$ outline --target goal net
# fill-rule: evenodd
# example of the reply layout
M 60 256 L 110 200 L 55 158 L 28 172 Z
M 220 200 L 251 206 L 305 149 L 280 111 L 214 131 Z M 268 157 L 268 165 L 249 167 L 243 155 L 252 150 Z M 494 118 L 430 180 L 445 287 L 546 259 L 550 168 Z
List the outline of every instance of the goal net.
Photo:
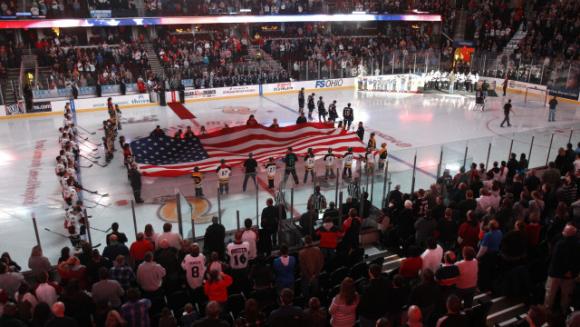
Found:
M 525 98 L 524 100 L 525 104 L 534 104 L 539 105 L 544 107 L 547 105 L 548 95 L 548 90 L 535 87 L 526 87 L 525 92 Z

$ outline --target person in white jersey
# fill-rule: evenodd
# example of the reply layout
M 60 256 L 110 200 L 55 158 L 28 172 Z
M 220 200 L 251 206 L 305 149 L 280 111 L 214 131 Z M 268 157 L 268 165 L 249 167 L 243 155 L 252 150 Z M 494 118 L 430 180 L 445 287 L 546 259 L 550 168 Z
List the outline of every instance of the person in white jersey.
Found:
M 254 229 L 252 227 L 252 219 L 248 218 L 244 220 L 244 224 L 245 228 L 242 234 L 242 242 L 247 242 L 249 246 L 248 259 L 250 260 L 254 260 L 257 256 L 257 245 L 258 235 Z
M 231 275 L 235 283 L 231 287 L 236 291 L 247 291 L 249 287 L 249 284 L 247 276 L 247 270 L 249 258 L 250 246 L 247 242 L 242 241 L 243 230 L 238 230 L 235 235 L 234 242 L 228 244 L 226 248 L 226 253 L 229 259 L 229 263 L 231 270 Z
M 197 243 L 196 243 L 191 246 L 190 253 L 186 255 L 182 261 L 181 266 L 184 271 L 185 271 L 187 283 L 192 290 L 193 296 L 197 299 L 202 299 L 203 293 L 203 289 L 202 287 L 205 275 L 206 267 L 206 259 L 204 255 L 200 253 L 200 249 Z

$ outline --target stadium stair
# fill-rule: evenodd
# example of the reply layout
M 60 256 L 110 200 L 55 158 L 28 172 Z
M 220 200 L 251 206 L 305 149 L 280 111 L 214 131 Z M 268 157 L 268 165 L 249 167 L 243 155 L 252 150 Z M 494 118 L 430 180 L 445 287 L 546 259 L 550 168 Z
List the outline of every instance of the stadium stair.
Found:
M 150 43 L 144 43 L 144 49 L 146 50 L 148 62 L 151 68 L 151 71 L 156 75 L 154 76 L 160 77 L 164 79 L 166 75 L 163 67 L 160 62 L 153 45 Z
M 504 63 L 510 61 L 510 57 L 518 47 L 521 41 L 525 38 L 527 34 L 527 30 L 524 30 L 523 25 L 524 24 L 520 24 L 519 28 L 502 51 L 491 64 L 489 67 L 495 67 Z
M 2 93 L 4 98 L 3 100 L 5 104 L 11 104 L 16 103 L 16 101 L 18 94 L 17 88 L 19 81 L 20 72 L 20 68 L 8 68 L 7 71 L 7 76 L 6 80 L 0 83 L 2 89 Z
M 491 302 L 491 307 L 488 312 L 486 325 L 490 327 L 506 327 L 518 322 L 524 318 L 529 306 L 523 302 L 521 298 L 512 298 L 504 296 L 493 295 L 492 293 L 479 293 L 474 298 L 474 305 L 480 303 Z M 390 251 L 385 250 L 381 250 L 375 247 L 369 247 L 365 249 L 365 263 L 375 262 L 379 258 L 383 258 L 383 272 L 387 274 L 393 274 L 400 267 L 400 263 L 403 259 L 398 255 Z

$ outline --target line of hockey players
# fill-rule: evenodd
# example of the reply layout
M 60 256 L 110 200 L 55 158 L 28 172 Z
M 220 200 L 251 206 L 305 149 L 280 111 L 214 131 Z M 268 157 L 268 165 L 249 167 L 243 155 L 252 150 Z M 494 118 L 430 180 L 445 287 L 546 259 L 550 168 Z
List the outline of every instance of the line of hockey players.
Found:
M 284 190 L 289 176 L 292 176 L 295 186 L 300 184 L 296 168 L 298 162 L 302 159 L 304 166 L 303 183 L 307 183 L 310 175 L 312 183 L 317 183 L 316 166 L 315 168 L 316 157 L 312 148 L 309 148 L 306 154 L 301 158 L 289 147 L 284 157 L 277 160 L 271 156 L 263 166 L 266 174 L 269 189 L 274 189 L 277 172 L 278 168 L 282 168 L 284 174 L 280 186 Z M 347 179 L 352 183 L 359 183 L 358 178 L 352 179 L 352 170 L 355 158 L 355 154 L 352 148 L 348 148 L 347 152 L 341 155 L 336 155 L 330 147 L 327 151 L 322 157 L 324 163 L 325 171 L 324 178 L 327 180 L 337 178 L 335 173 L 337 163 L 341 158 L 342 174 L 342 178 Z M 366 152 L 358 157 L 362 174 L 364 164 L 364 172 L 369 175 L 375 173 L 375 164 L 378 158 L 378 173 L 384 170 L 386 161 L 388 156 L 386 143 L 382 143 L 379 149 L 376 148 L 375 134 L 371 132 Z M 229 194 L 229 183 L 233 172 L 232 167 L 222 160 L 220 164 L 216 169 L 220 194 Z M 195 197 L 203 197 L 203 173 L 196 166 L 192 172 L 192 177 L 194 181 L 195 193 Z M 253 160 L 251 153 L 246 162 Z M 277 161 L 281 161 L 284 165 L 280 167 Z M 245 179 L 249 177 L 247 173 Z
M 64 227 L 67 236 L 75 248 L 80 248 L 81 240 L 86 240 L 86 211 L 79 197 L 79 193 L 82 189 L 82 187 L 77 179 L 77 175 L 80 168 L 78 162 L 80 151 L 79 147 L 83 145 L 78 142 L 78 132 L 73 121 L 69 102 L 65 105 L 63 127 L 58 128 L 60 151 L 56 159 L 55 175 L 56 174 L 60 184 L 64 203 L 65 214 Z
M 342 121 L 339 120 L 337 105 L 337 101 L 335 99 L 326 109 L 326 105 L 322 96 L 319 96 L 317 100 L 315 93 L 308 95 L 306 102 L 305 90 L 302 87 L 298 94 L 299 117 L 297 120 L 297 124 L 307 122 L 304 110 L 306 105 L 308 112 L 308 120 L 310 121 L 314 120 L 313 114 L 315 109 L 317 109 L 318 119 L 319 122 L 330 122 L 335 123 L 338 121 L 338 127 L 349 130 L 354 120 L 354 112 L 350 102 L 343 108 L 342 117 Z
M 455 90 L 460 91 L 474 92 L 476 90 L 476 86 L 480 79 L 478 72 L 474 74 L 470 72 L 466 74 L 462 72 L 461 73 L 441 71 L 435 71 L 433 70 L 428 73 L 422 75 L 424 80 L 425 90 L 448 90 L 452 94 Z

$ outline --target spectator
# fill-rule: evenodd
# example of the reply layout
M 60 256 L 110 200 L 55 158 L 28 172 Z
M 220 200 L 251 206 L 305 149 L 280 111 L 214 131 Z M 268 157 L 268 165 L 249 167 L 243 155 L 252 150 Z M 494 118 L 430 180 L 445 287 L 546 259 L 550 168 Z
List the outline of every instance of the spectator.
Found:
M 430 270 L 435 273 L 439 268 L 443 255 L 443 250 L 441 246 L 437 244 L 434 238 L 429 238 L 427 241 L 427 248 L 421 256 L 422 260 L 422 270 Z
M 124 244 L 128 241 L 126 235 L 123 233 L 118 231 L 119 227 L 119 225 L 117 222 L 113 222 L 115 223 L 112 223 L 111 228 L 112 232 L 111 233 L 107 235 L 107 245 L 109 245 L 110 241 L 112 241 L 111 237 L 112 235 L 116 235 L 117 239 L 117 242 Z
M 567 311 L 571 301 L 571 297 L 575 283 L 574 281 L 580 270 L 580 247 L 577 236 L 577 229 L 572 224 L 567 224 L 562 232 L 563 239 L 556 243 L 549 266 L 548 277 L 546 284 L 545 307 L 549 309 L 553 307 L 558 291 L 560 291 L 560 302 L 561 312 Z
M 202 288 L 204 278 L 206 271 L 206 262 L 205 257 L 202 253 L 201 255 L 199 247 L 197 244 L 193 244 L 190 252 L 184 258 L 181 263 L 181 267 L 185 272 L 186 276 L 186 280 L 194 295 L 194 299 L 200 297 L 200 293 L 202 292 Z
M 58 300 L 58 293 L 59 289 L 58 285 L 49 282 L 49 277 L 48 273 L 45 273 L 38 275 L 37 280 L 38 284 L 35 290 L 35 293 L 39 302 L 41 303 L 45 303 L 51 306 Z
M 429 215 L 424 215 L 426 216 L 419 217 L 414 224 L 415 232 L 415 244 L 420 247 L 424 247 L 428 239 L 432 237 L 437 227 L 437 221 Z
M 299 223 L 303 236 L 309 235 L 313 237 L 315 236 L 315 226 L 318 219 L 318 213 L 314 207 L 307 205 L 307 211 L 300 216 Z
M 179 276 L 182 271 L 180 267 L 180 262 L 178 259 L 178 251 L 174 248 L 169 246 L 169 243 L 167 239 L 161 239 L 159 247 L 154 254 L 154 260 L 165 269 L 165 281 L 164 285 L 166 288 L 173 289 L 173 287 L 177 287 Z
M 64 291 L 58 300 L 65 304 L 66 310 L 65 315 L 72 318 L 77 322 L 79 326 L 91 326 L 91 317 L 95 312 L 95 304 L 90 296 L 86 292 L 82 290 L 77 279 L 73 279 L 68 281 L 68 282 L 64 288 Z
M 87 268 L 81 264 L 77 257 L 70 257 L 67 261 L 63 262 L 57 266 L 57 270 L 62 282 L 66 284 L 68 282 L 74 279 L 78 282 L 81 288 L 87 289 L 88 283 Z
M 225 227 L 218 222 L 218 217 L 213 216 L 212 219 L 212 224 L 207 227 L 204 237 L 204 252 L 207 256 L 213 252 L 217 252 L 220 259 L 223 259 L 225 251 Z
M 320 300 L 316 297 L 312 297 L 308 302 L 308 307 L 304 310 L 304 314 L 306 322 L 307 322 L 309 327 L 326 326 L 328 325 L 328 316 L 327 311 L 323 308 L 321 306 Z
M 273 264 L 273 268 L 275 272 L 276 276 L 276 287 L 280 290 L 287 288 L 294 289 L 294 275 L 296 263 L 296 259 L 294 256 L 290 256 L 288 252 L 289 251 L 287 246 L 283 244 L 280 249 L 280 256 L 274 260 Z
M 8 270 L 14 272 L 19 272 L 21 271 L 21 267 L 14 261 L 13 261 L 8 252 L 4 252 L 0 258 L 0 262 L 1 262 L 5 263 L 8 267 Z
M 33 312 L 33 315 L 31 321 L 31 326 L 36 327 L 43 327 L 47 325 L 48 321 L 52 318 L 51 314 L 51 310 L 50 306 L 46 303 L 44 302 L 40 302 L 35 308 Z
M 464 259 L 456 263 L 459 270 L 459 276 L 457 279 L 457 290 L 458 296 L 464 301 L 464 307 L 468 308 L 472 306 L 473 300 L 477 286 L 478 268 L 478 263 L 475 257 L 475 250 L 469 246 L 463 247 L 462 254 Z
M 65 304 L 62 302 L 57 302 L 52 305 L 51 311 L 54 317 L 46 323 L 46 327 L 58 327 L 65 326 L 69 327 L 78 326 L 77 321 L 76 321 L 70 317 L 65 315 Z
M 476 257 L 479 263 L 479 274 L 478 278 L 479 288 L 486 291 L 490 289 L 494 277 L 494 273 L 497 262 L 497 255 L 500 248 L 501 241 L 503 236 L 498 223 L 496 220 L 491 220 L 488 225 L 488 232 L 485 233 L 481 242 L 479 251 Z
M 360 300 L 355 288 L 354 281 L 348 277 L 341 282 L 339 293 L 333 299 L 329 308 L 329 312 L 331 316 L 331 325 L 334 327 L 338 327 L 342 326 L 349 327 L 354 325 L 356 321 L 356 311 Z
M 455 265 L 456 257 L 453 251 L 447 251 L 444 255 L 444 259 L 443 263 L 439 269 L 435 272 L 435 277 L 441 287 L 445 288 L 450 288 L 455 286 L 457 282 L 459 275 L 459 268 Z
M 19 306 L 20 315 L 21 319 L 26 321 L 30 321 L 32 317 L 32 314 L 35 308 L 38 303 L 37 297 L 33 294 L 34 291 L 30 289 L 29 285 L 26 282 L 22 282 L 17 292 L 14 297 Z
M 329 260 L 333 258 L 336 252 L 338 241 L 342 236 L 342 232 L 336 227 L 335 227 L 331 217 L 326 217 L 321 227 L 316 231 L 316 235 L 319 237 L 320 241 L 319 245 L 325 259 Z M 308 238 L 311 235 L 307 235 Z
M 442 295 L 441 289 L 435 280 L 434 273 L 430 270 L 425 270 L 421 275 L 421 282 L 411 290 L 409 304 L 418 306 L 423 314 L 424 321 L 429 321 L 432 315 L 439 311 L 440 303 L 440 299 Z
M 232 277 L 224 273 L 220 273 L 216 270 L 210 270 L 209 277 L 206 281 L 204 287 L 204 291 L 209 301 L 214 301 L 221 304 L 226 304 L 228 297 L 228 286 L 232 285 L 233 281 Z
M 408 250 L 408 256 L 402 260 L 399 269 L 399 274 L 403 277 L 407 279 L 414 279 L 418 278 L 423 266 L 423 261 L 421 257 L 421 253 L 420 249 L 416 246 L 410 246 Z
M 458 228 L 453 218 L 453 210 L 450 208 L 446 208 L 443 218 L 439 220 L 438 224 L 437 229 L 439 233 L 439 242 L 441 243 L 444 250 L 449 250 L 454 249 L 457 240 Z
M 159 234 L 156 241 L 156 248 L 159 248 L 162 240 L 167 240 L 169 246 L 174 248 L 177 250 L 181 249 L 182 242 L 182 238 L 181 237 L 178 233 L 171 232 L 172 228 L 172 224 L 166 222 L 163 226 L 163 233 Z
M 261 222 L 260 224 L 264 231 L 265 235 L 267 235 L 268 240 L 271 240 L 272 244 L 277 244 L 278 223 L 280 219 L 279 214 L 280 209 L 274 206 L 274 202 L 272 198 L 268 198 L 266 202 L 266 207 L 262 210 L 261 217 Z
M 461 248 L 468 247 L 468 246 L 474 248 L 476 247 L 479 240 L 479 225 L 473 210 L 468 210 L 466 216 L 466 221 L 461 224 L 459 228 L 457 242 Z
M 247 242 L 249 246 L 248 259 L 253 261 L 257 256 L 257 245 L 258 235 L 252 227 L 252 219 L 248 218 L 244 220 L 244 224 L 245 228 L 242 233 L 241 237 L 243 242 Z
M 386 315 L 387 311 L 387 307 L 390 288 L 390 284 L 388 280 L 383 277 L 381 273 L 382 267 L 375 264 L 369 266 L 368 272 L 369 282 L 362 293 L 358 307 L 359 319 L 360 327 L 373 327 L 377 319 Z
M 95 303 L 107 303 L 113 308 L 120 308 L 122 303 L 122 299 L 121 298 L 125 293 L 121 285 L 118 281 L 109 278 L 109 273 L 106 268 L 102 267 L 99 271 L 100 282 L 93 284 L 91 293 Z
M 124 290 L 127 290 L 135 281 L 135 275 L 133 269 L 127 264 L 124 256 L 120 255 L 115 258 L 114 266 L 110 269 L 109 273 L 111 277 L 111 279 L 115 280 L 120 283 Z
M 273 327 L 284 327 L 299 326 L 304 323 L 306 318 L 302 309 L 296 306 L 293 306 L 294 292 L 290 289 L 283 289 L 280 293 L 280 307 L 277 309 L 271 312 L 268 320 L 268 324 Z
M 0 289 L 3 289 L 7 293 L 8 298 L 13 299 L 15 294 L 24 280 L 24 278 L 22 274 L 15 272 L 10 272 L 7 265 L 1 261 L 0 266 Z
M 152 225 L 150 224 L 146 224 L 145 227 L 143 234 L 144 234 L 144 239 L 150 242 L 155 245 L 157 240 L 158 234 L 156 233 L 155 232 Z
M 110 234 L 108 240 L 107 245 L 103 251 L 103 256 L 107 258 L 111 263 L 115 260 L 117 256 L 121 255 L 124 256 L 129 256 L 129 250 L 126 245 L 118 240 L 118 234 Z
M 136 275 L 137 282 L 143 291 L 147 292 L 149 294 L 154 294 L 158 293 L 162 285 L 163 279 L 166 275 L 166 270 L 162 266 L 157 263 L 153 261 L 153 255 L 150 251 L 145 255 L 144 262 L 140 264 L 137 270 L 137 277 Z M 129 321 L 125 316 L 124 318 Z
M 221 312 L 220 304 L 216 301 L 210 301 L 206 306 L 205 312 L 207 316 L 193 324 L 194 327 L 229 327 L 229 324 L 225 321 L 220 319 L 220 310 Z
M 126 326 L 135 327 L 146 326 L 150 326 L 149 310 L 152 304 L 150 300 L 146 298 L 141 298 L 140 291 L 136 288 L 132 288 L 127 291 L 127 302 L 122 305 L 121 310 L 121 314 L 122 318 L 127 322 Z
M 30 269 L 32 274 L 35 275 L 45 272 L 50 272 L 51 268 L 51 265 L 48 259 L 43 255 L 42 250 L 40 246 L 33 246 L 30 257 L 28 262 L 28 266 Z
M 413 305 L 408 308 L 407 313 L 407 321 L 406 326 L 409 327 L 423 327 L 422 319 L 422 314 L 421 310 L 418 306 L 414 305 Z
M 343 239 L 341 244 L 342 250 L 348 253 L 352 250 L 355 250 L 359 248 L 359 238 L 361 226 L 362 222 L 360 217 L 358 217 L 356 209 L 352 208 L 349 211 L 349 216 L 343 223 Z
M 455 295 L 450 295 L 447 299 L 446 303 L 447 313 L 446 315 L 439 319 L 437 323 L 437 327 L 463 326 L 467 326 L 468 320 L 465 314 L 461 313 L 461 302 L 460 298 Z
M 305 247 L 300 250 L 299 255 L 299 260 L 301 280 L 302 294 L 305 298 L 308 298 L 310 294 L 317 294 L 319 289 L 319 282 L 318 278 L 324 266 L 324 257 L 321 249 L 315 246 L 310 236 L 305 236 Z
M 259 310 L 258 304 L 256 300 L 251 298 L 246 300 L 244 310 L 239 318 L 235 321 L 235 326 L 239 327 L 252 326 L 262 326 L 266 324 L 266 318 L 264 314 Z
M 143 262 L 146 252 L 151 252 L 155 250 L 155 243 L 145 238 L 144 233 L 137 233 L 136 241 L 131 244 L 130 251 L 130 255 L 134 262 L 136 267 L 142 262 Z
M 184 307 L 184 310 L 183 314 L 180 319 L 181 325 L 181 326 L 186 327 L 192 327 L 195 321 L 199 319 L 199 315 L 196 310 L 195 312 L 193 305 L 191 303 L 187 303 Z

